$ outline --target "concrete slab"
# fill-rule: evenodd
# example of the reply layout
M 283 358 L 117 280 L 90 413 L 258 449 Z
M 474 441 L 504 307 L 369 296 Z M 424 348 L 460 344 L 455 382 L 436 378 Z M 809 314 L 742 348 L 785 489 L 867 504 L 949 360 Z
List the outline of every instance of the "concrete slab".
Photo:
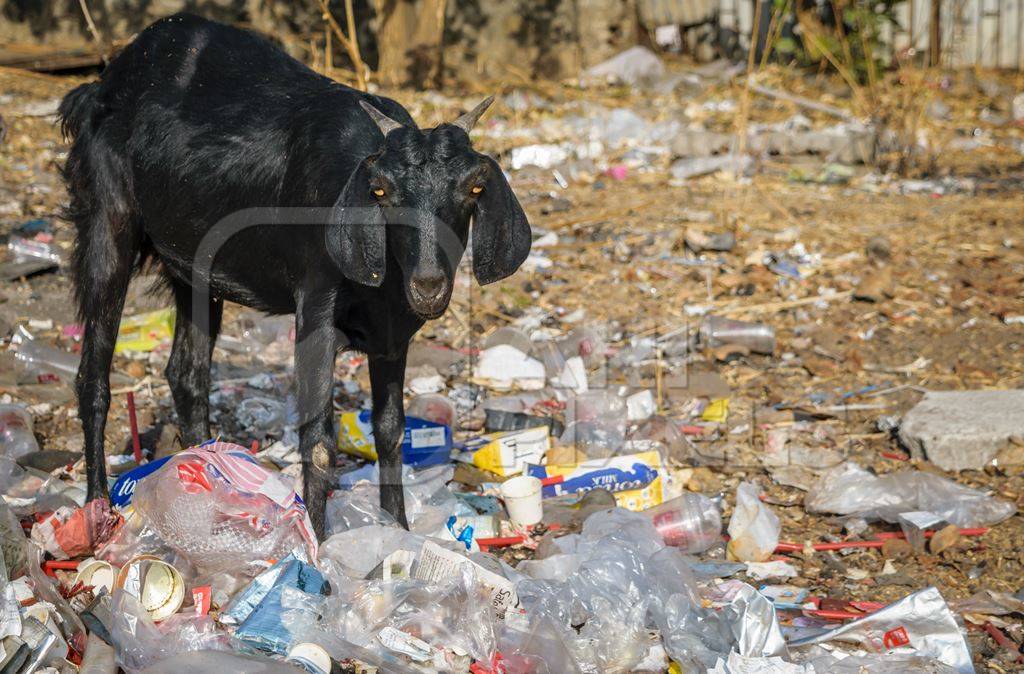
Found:
M 1024 438 L 1024 390 L 986 390 L 971 391 L 928 392 L 922 400 L 904 416 L 900 426 L 899 437 L 915 457 L 926 458 L 944 470 L 953 471 L 982 468 L 991 462 L 1012 437 Z

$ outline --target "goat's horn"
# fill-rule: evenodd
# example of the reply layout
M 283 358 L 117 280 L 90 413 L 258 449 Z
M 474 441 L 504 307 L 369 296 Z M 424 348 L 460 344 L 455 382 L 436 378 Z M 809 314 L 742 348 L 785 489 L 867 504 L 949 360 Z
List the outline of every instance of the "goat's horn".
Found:
M 455 120 L 452 124 L 460 128 L 468 134 L 470 133 L 482 115 L 494 101 L 494 95 L 488 97 L 471 110 L 465 113 Z
M 376 124 L 385 137 L 392 131 L 402 127 L 400 123 L 387 116 L 372 105 L 364 100 L 360 100 L 359 104 L 367 113 Z

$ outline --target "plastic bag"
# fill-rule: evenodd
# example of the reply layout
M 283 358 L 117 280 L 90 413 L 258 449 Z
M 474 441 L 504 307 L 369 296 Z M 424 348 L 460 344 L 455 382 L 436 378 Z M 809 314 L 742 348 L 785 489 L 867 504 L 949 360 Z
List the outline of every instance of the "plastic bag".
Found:
M 876 612 L 829 630 L 790 640 L 790 647 L 795 648 L 828 642 L 842 641 L 898 655 L 934 658 L 952 667 L 962 674 L 973 674 L 974 670 L 970 650 L 953 614 L 936 588 L 930 587 L 914 593 Z
M 502 655 L 503 671 L 507 674 L 580 674 L 581 672 L 563 640 L 558 637 L 558 627 L 547 620 L 541 619 L 532 622 L 528 631 L 507 627 L 499 635 L 498 648 Z
M 831 513 L 869 518 L 878 518 L 895 523 L 901 513 L 916 511 L 931 512 L 960 527 L 976 527 L 989 526 L 1007 519 L 1017 511 L 1013 502 L 998 499 L 935 474 L 908 470 L 877 477 L 850 461 L 827 471 L 805 497 L 805 506 L 809 512 Z
M 152 529 L 170 546 L 184 555 L 201 570 L 211 572 L 221 570 L 237 572 L 249 565 L 268 559 L 280 559 L 295 551 L 307 560 L 316 559 L 317 543 L 303 503 L 279 475 L 268 471 L 256 463 L 244 449 L 236 445 L 217 442 L 189 449 L 174 456 L 162 467 L 138 483 L 133 498 L 134 509 Z
M 107 499 L 96 499 L 77 509 L 60 508 L 51 515 L 34 525 L 31 532 L 31 539 L 44 550 L 52 555 L 55 559 L 62 560 L 90 555 L 98 547 L 110 539 L 123 520 L 119 514 L 111 510 Z
M 455 468 L 452 463 L 417 469 L 403 465 L 402 481 L 407 519 L 413 532 L 426 535 L 441 531 L 451 515 L 475 514 L 460 502 L 446 487 L 453 477 Z M 366 503 L 366 516 L 373 517 L 370 504 L 380 503 L 379 488 L 379 467 L 374 462 L 339 477 L 338 482 L 342 490 L 359 489 L 358 499 Z M 332 531 L 339 531 L 333 526 L 344 526 L 340 520 L 332 524 Z M 344 516 L 344 512 L 336 512 L 335 516 Z M 347 514 L 359 521 L 353 512 Z
M 294 665 L 269 659 L 216 650 L 199 650 L 179 654 L 159 661 L 143 670 L 143 674 L 208 674 L 212 672 L 235 672 L 249 674 L 296 674 L 300 671 Z
M 576 395 L 567 402 L 565 430 L 560 439 L 561 445 L 574 445 L 591 459 L 614 456 L 620 453 L 625 443 L 628 423 L 625 399 L 615 391 L 606 389 L 598 389 Z
M 374 525 L 397 527 L 397 522 L 391 514 L 381 508 L 379 504 L 379 489 L 367 482 L 358 484 L 348 491 L 336 490 L 326 502 L 327 532 L 328 536 L 358 528 Z
M 582 671 L 603 672 L 628 672 L 646 655 L 648 648 L 646 627 L 649 604 L 660 591 L 666 594 L 680 591 L 688 582 L 670 572 L 674 567 L 665 560 L 651 560 L 659 554 L 678 555 L 673 549 L 664 554 L 665 547 L 651 522 L 641 515 L 617 508 L 595 513 L 585 520 L 581 535 L 559 538 L 557 549 L 563 554 L 577 555 L 581 560 L 578 571 L 563 581 L 547 580 L 522 580 L 516 589 L 529 623 L 544 619 L 557 627 L 557 635 Z M 674 581 L 657 580 L 674 576 Z
M 337 565 L 334 570 L 342 577 L 348 579 L 363 579 L 389 555 L 398 550 L 405 550 L 414 553 L 420 550 L 425 539 L 421 536 L 394 526 L 380 525 L 370 525 L 339 532 L 329 537 L 320 547 L 319 558 L 322 563 L 330 562 Z
M 728 530 L 731 539 L 728 545 L 728 551 L 731 557 L 743 561 L 766 561 L 774 551 L 778 543 L 781 525 L 777 516 L 764 504 L 759 499 L 760 490 L 753 483 L 743 482 L 738 486 L 736 494 L 736 506 L 729 523 Z
M 229 650 L 227 635 L 217 629 L 212 617 L 177 614 L 159 624 L 154 623 L 136 598 L 121 590 L 115 590 L 113 597 L 111 635 L 117 656 L 117 663 L 129 673 L 139 671 L 158 661 L 187 652 L 205 650 Z

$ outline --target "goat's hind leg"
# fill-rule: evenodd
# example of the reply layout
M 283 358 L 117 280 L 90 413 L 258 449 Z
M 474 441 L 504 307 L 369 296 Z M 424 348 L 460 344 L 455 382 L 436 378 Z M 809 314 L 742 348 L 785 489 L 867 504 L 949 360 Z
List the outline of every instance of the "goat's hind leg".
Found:
M 209 400 L 211 356 L 220 328 L 223 311 L 223 302 L 179 282 L 173 282 L 176 308 L 175 331 L 171 353 L 165 373 L 169 383 L 179 421 L 184 447 L 193 446 L 207 439 L 210 435 L 209 422 Z
M 82 354 L 76 382 L 87 467 L 87 499 L 108 496 L 104 451 L 104 434 L 110 402 L 109 374 L 121 315 L 130 279 L 141 250 L 144 236 L 141 222 L 132 212 L 127 168 L 123 158 L 114 148 L 123 147 L 123 140 L 112 139 L 102 129 L 81 133 L 70 153 L 64 173 L 70 197 L 67 216 L 76 226 L 76 242 L 71 264 L 78 312 L 84 327 Z
M 139 227 L 126 215 L 116 214 L 103 207 L 75 219 L 79 231 L 73 263 L 79 312 L 84 325 L 82 356 L 76 380 L 80 419 L 83 427 L 87 472 L 87 499 L 91 499 L 108 496 L 105 467 L 104 434 L 110 402 L 109 374 L 121 315 L 128 286 L 140 245 Z

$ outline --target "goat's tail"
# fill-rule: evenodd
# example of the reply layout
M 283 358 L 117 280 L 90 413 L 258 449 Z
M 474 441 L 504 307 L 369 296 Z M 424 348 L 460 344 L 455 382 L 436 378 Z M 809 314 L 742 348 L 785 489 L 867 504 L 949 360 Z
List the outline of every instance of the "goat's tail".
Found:
M 59 106 L 58 113 L 60 119 L 62 132 L 65 138 L 72 139 L 76 138 L 85 124 L 93 121 L 102 108 L 98 96 L 99 82 L 92 82 L 78 86 L 66 95 Z

